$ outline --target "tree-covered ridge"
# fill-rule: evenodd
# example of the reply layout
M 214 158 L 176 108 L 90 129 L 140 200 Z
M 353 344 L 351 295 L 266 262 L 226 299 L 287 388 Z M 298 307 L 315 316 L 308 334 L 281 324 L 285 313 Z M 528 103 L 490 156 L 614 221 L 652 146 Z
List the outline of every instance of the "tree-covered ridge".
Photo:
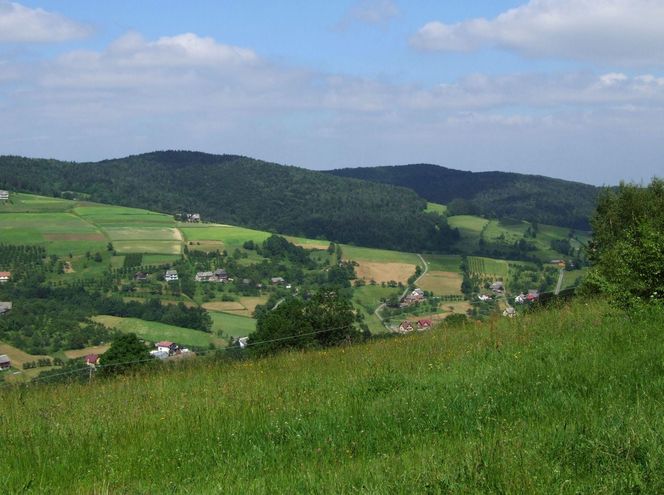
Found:
M 213 155 L 197 152 L 163 151 L 94 163 L 77 163 L 30 159 L 10 156 L 0 157 L 0 188 L 57 196 L 66 191 L 85 193 L 91 201 L 137 207 L 166 212 L 198 212 L 207 220 L 242 225 L 258 229 L 314 238 L 321 237 L 338 242 L 411 251 L 424 250 L 444 251 L 454 242 L 456 234 L 439 214 L 425 213 L 426 201 L 412 191 L 402 188 L 334 176 L 290 166 L 284 166 L 234 155 Z
M 580 183 L 540 176 L 500 172 L 468 172 L 427 164 L 414 165 L 350 168 L 330 171 L 330 174 L 341 177 L 349 177 L 410 188 L 429 201 L 448 205 L 450 214 L 479 214 L 497 218 L 509 217 L 587 230 L 600 188 Z

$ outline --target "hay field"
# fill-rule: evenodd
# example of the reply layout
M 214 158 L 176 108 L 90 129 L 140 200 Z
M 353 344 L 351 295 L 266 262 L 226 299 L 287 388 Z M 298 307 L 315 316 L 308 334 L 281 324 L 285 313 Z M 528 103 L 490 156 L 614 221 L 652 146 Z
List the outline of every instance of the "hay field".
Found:
M 463 280 L 462 275 L 457 272 L 437 271 L 431 271 L 431 270 L 422 277 L 418 283 L 418 286 L 423 289 L 431 292 L 436 295 L 461 295 L 461 284 Z
M 357 263 L 360 265 L 355 267 L 357 277 L 368 281 L 373 280 L 379 283 L 392 281 L 401 282 L 405 284 L 410 276 L 414 274 L 416 267 L 414 264 L 386 262 L 371 262 L 362 260 Z

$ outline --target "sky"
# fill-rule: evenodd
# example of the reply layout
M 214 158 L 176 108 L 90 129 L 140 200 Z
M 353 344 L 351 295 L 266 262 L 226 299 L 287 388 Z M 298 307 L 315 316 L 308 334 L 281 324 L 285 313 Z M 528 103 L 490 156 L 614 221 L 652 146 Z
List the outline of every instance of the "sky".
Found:
M 0 153 L 88 162 L 163 149 L 181 149 L 236 154 L 318 170 L 342 167 L 430 163 L 471 171 L 501 170 L 550 176 L 600 185 L 629 181 L 645 184 L 664 170 L 664 0 L 282 0 L 274 3 L 263 0 L 157 0 L 93 2 L 86 0 L 0 0 Z

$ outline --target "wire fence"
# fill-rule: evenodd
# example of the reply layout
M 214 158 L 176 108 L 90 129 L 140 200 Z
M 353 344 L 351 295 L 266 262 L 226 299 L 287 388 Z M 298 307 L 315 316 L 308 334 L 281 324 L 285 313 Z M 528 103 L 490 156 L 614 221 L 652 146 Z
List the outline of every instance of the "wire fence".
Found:
M 45 375 L 36 377 L 27 382 L 19 382 L 15 383 L 7 382 L 0 384 L 0 386 L 5 388 L 9 387 L 30 385 L 63 377 L 76 374 L 92 376 L 100 369 L 107 369 L 119 367 L 125 367 L 152 362 L 157 362 L 160 360 L 154 356 L 149 358 L 138 360 L 115 363 L 103 364 L 70 370 L 64 372 Z M 351 327 L 351 325 L 343 326 L 296 334 L 260 341 L 253 342 L 249 341 L 243 347 L 227 347 L 219 349 L 213 349 L 191 353 L 196 357 L 203 356 L 231 351 L 243 351 L 247 348 L 306 337 L 339 330 L 345 330 Z

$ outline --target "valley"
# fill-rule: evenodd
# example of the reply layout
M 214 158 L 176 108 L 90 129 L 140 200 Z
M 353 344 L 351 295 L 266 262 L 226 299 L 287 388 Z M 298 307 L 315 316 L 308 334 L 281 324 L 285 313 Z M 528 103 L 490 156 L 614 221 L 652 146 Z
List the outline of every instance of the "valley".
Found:
M 256 329 L 255 312 L 272 309 L 283 298 L 305 293 L 330 282 L 329 270 L 342 262 L 353 266 L 351 278 L 343 279 L 339 288 L 347 292 L 368 331 L 375 335 L 397 331 L 404 321 L 430 320 L 435 323 L 454 313 L 482 319 L 494 311 L 503 311 L 508 304 L 478 299 L 478 295 L 492 292 L 487 287 L 497 279 L 505 282 L 510 297 L 529 289 L 553 290 L 556 282 L 547 277 L 550 258 L 569 258 L 570 251 L 578 257 L 589 234 L 546 225 L 537 225 L 533 236 L 530 222 L 505 222 L 467 215 L 446 217 L 451 227 L 459 230 L 458 254 L 413 253 L 356 246 L 294 236 L 284 236 L 294 246 L 303 247 L 309 260 L 303 265 L 286 261 L 274 262 L 260 253 L 260 247 L 273 235 L 269 232 L 224 224 L 178 221 L 174 216 L 147 210 L 21 193 L 12 193 L 11 200 L 0 204 L 0 245 L 43 249 L 34 261 L 35 269 L 11 263 L 11 259 L 0 260 L 0 270 L 12 270 L 14 282 L 40 275 L 46 284 L 99 291 L 126 303 L 145 304 L 152 300 L 185 308 L 199 308 L 211 317 L 206 331 L 155 321 L 101 313 L 81 319 L 106 329 L 106 340 L 115 332 L 134 332 L 151 344 L 165 339 L 200 350 L 225 346 L 235 339 L 249 335 Z M 10 381 L 34 378 L 36 371 L 22 369 L 23 362 L 44 359 L 67 361 L 76 349 L 98 346 L 105 341 L 100 335 L 78 337 L 74 343 L 47 344 L 11 331 L 2 339 L 21 351 L 6 351 L 15 366 L 15 374 L 6 375 Z M 502 255 L 526 238 L 529 245 L 525 260 L 509 260 L 471 255 L 493 250 Z M 227 283 L 194 281 L 197 272 L 230 268 Z M 427 296 L 413 305 L 400 304 L 400 298 L 414 288 L 421 288 Z M 566 288 L 577 284 L 582 270 L 565 271 Z M 554 250 L 551 243 L 568 241 L 571 249 L 566 254 Z M 175 282 L 163 281 L 165 271 L 175 268 L 180 278 Z M 0 330 L 12 320 L 8 315 L 0 319 Z M 447 214 L 443 205 L 436 205 L 437 214 Z M 422 277 L 423 260 L 429 270 Z M 277 276 L 284 282 L 270 282 Z M 39 284 L 39 278 L 27 283 Z M 15 305 L 14 313 L 22 309 Z

